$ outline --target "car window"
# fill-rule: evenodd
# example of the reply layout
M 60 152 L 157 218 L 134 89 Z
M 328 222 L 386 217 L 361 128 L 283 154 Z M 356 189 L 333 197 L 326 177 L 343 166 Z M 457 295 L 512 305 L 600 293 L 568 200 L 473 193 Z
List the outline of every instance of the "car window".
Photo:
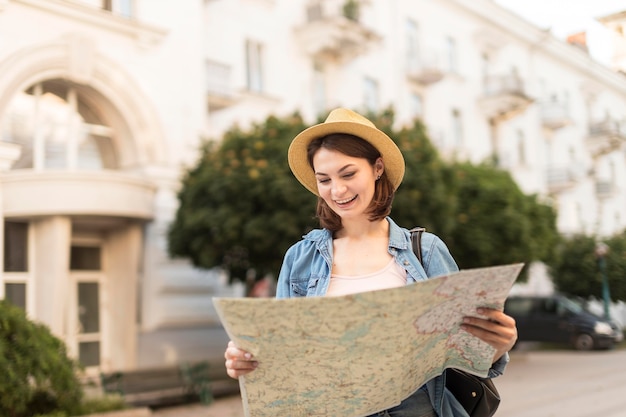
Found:
M 562 314 L 566 312 L 572 313 L 575 314 L 580 314 L 584 310 L 582 306 L 578 303 L 566 298 L 560 298 L 559 301 L 559 313 Z
M 533 300 L 528 298 L 516 298 L 512 299 L 508 299 L 505 303 L 505 310 L 510 316 L 517 317 L 528 316 L 532 310 Z

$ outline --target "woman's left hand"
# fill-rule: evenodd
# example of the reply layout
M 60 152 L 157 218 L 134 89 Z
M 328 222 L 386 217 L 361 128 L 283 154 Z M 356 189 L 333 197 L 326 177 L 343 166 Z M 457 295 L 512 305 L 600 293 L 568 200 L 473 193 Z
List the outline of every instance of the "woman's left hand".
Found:
M 513 348 L 517 340 L 517 330 L 515 320 L 501 311 L 487 308 L 480 308 L 476 311 L 481 317 L 465 317 L 461 327 L 468 332 L 484 341 L 496 349 L 493 360 L 494 363 L 502 356 Z

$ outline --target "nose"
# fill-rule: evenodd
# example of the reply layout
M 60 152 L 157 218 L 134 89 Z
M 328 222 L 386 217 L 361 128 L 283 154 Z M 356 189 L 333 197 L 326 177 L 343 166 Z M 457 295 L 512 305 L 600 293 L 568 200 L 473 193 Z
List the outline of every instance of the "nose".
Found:
M 333 181 L 332 188 L 332 194 L 335 196 L 342 196 L 345 192 L 347 188 L 343 182 L 341 181 Z

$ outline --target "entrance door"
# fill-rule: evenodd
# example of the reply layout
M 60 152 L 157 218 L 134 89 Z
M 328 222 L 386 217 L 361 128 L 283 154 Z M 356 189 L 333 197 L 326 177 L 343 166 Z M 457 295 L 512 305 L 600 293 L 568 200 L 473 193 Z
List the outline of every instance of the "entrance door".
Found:
M 102 242 L 78 242 L 74 241 L 71 246 L 70 261 L 70 272 L 73 300 L 73 314 L 70 314 L 72 323 L 70 328 L 73 332 L 70 343 L 75 356 L 87 370 L 100 367 L 102 355 L 102 319 L 101 315 L 102 293 L 102 285 L 104 278 L 102 263 Z

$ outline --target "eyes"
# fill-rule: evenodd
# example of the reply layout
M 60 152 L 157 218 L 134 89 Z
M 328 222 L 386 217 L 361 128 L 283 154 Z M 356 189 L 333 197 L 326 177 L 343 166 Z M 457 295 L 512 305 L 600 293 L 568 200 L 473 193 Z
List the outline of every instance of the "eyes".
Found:
M 352 178 L 356 175 L 356 174 L 355 170 L 351 172 L 347 172 L 339 176 L 343 179 L 348 180 Z M 322 184 L 326 184 L 330 183 L 331 179 L 328 177 L 322 177 L 318 178 L 318 183 Z

